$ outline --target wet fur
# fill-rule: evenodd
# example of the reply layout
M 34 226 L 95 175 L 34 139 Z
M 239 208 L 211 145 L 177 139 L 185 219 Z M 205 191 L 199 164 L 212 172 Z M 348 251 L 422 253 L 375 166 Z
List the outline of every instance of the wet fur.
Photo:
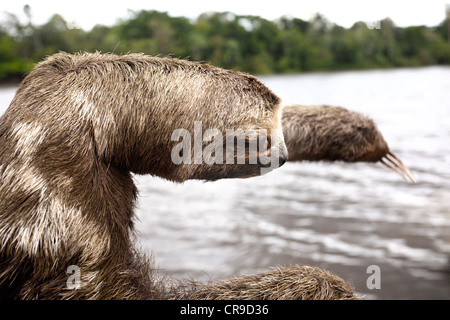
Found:
M 289 153 L 289 161 L 307 160 L 312 161 L 325 160 L 332 161 L 339 160 L 351 162 L 363 161 L 374 162 L 379 161 L 389 150 L 387 144 L 382 136 L 373 120 L 357 112 L 350 111 L 344 108 L 324 105 L 312 106 L 296 106 L 288 106 L 283 108 L 283 132 Z
M 396 155 L 391 152 L 387 143 L 373 120 L 363 114 L 340 107 L 323 105 L 310 106 L 295 105 L 284 107 L 282 119 L 283 133 L 289 156 L 289 161 L 333 161 L 356 162 L 379 162 L 400 175 L 404 179 L 411 182 L 415 182 L 415 176 L 409 169 Z
M 71 55 L 62 52 L 39 63 L 22 82 L 9 108 L 0 120 L 0 297 L 10 299 L 164 299 L 174 297 L 196 297 L 177 294 L 156 272 L 151 261 L 134 249 L 133 212 L 137 191 L 130 173 L 155 175 L 177 182 L 193 179 L 213 180 L 231 177 L 256 176 L 261 168 L 243 165 L 204 165 L 184 164 L 177 166 L 171 161 L 170 152 L 176 142 L 170 141 L 171 133 L 178 128 L 192 129 L 194 121 L 202 120 L 204 128 L 281 129 L 280 101 L 271 91 L 250 75 L 177 59 L 157 58 L 135 54 L 120 56 L 96 53 Z M 67 267 L 75 264 L 81 269 L 81 289 L 67 289 Z M 271 285 L 274 291 L 302 275 L 294 270 L 283 275 L 276 269 Z M 259 279 L 242 276 L 241 281 L 251 286 Z M 281 137 L 274 147 L 283 148 L 284 144 Z M 205 297 L 205 287 L 201 287 L 198 297 Z M 303 291 L 302 285 L 288 290 Z M 285 293 L 272 296 L 289 297 Z M 342 282 L 337 276 L 333 281 Z M 198 285 L 192 285 L 194 292 Z
M 199 300 L 359 300 L 362 298 L 355 294 L 354 289 L 350 284 L 329 271 L 315 267 L 309 266 L 295 266 L 291 267 L 282 267 L 269 270 L 258 274 L 238 276 L 227 280 L 208 283 L 198 283 L 194 282 L 189 288 L 192 292 L 186 294 L 183 298 Z M 182 291 L 178 289 L 178 293 Z

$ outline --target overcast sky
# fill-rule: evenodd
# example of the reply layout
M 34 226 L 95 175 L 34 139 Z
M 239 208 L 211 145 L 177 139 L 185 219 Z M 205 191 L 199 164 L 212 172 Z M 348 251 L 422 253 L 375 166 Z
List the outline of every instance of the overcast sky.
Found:
M 22 21 L 26 21 L 23 8 L 26 3 L 32 7 L 33 22 L 39 25 L 45 23 L 55 13 L 59 13 L 71 24 L 88 30 L 97 24 L 112 25 L 119 19 L 126 19 L 130 14 L 128 10 L 138 11 L 143 9 L 150 10 L 166 11 L 172 16 L 183 16 L 194 19 L 203 12 L 218 11 L 229 11 L 241 15 L 258 15 L 270 20 L 286 15 L 308 20 L 317 12 L 322 13 L 330 21 L 345 27 L 351 27 L 355 21 L 374 22 L 389 17 L 393 20 L 395 24 L 402 27 L 414 25 L 420 25 L 435 26 L 444 20 L 446 4 L 450 4 L 450 0 L 359 0 L 311 0 L 307 1 L 293 0 L 274 0 L 270 1 L 262 0 L 255 1 L 237 0 L 218 1 L 214 0 L 130 0 L 120 1 L 76 0 L 72 1 L 52 0 L 3 0 L 0 9 L 0 20 L 4 20 L 4 11 L 17 15 Z

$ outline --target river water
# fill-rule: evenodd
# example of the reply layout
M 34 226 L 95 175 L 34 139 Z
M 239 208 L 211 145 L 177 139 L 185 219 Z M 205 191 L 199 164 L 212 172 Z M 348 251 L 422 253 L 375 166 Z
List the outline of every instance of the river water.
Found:
M 369 71 L 358 71 L 264 76 L 259 78 L 288 104 L 321 104 L 340 105 L 365 114 L 374 119 L 392 150 L 415 173 L 417 184 L 408 183 L 380 164 L 308 163 L 287 163 L 281 168 L 263 176 L 244 180 L 236 179 L 206 183 L 195 181 L 176 184 L 150 176 L 135 176 L 140 193 L 136 223 L 139 245 L 147 254 L 152 254 L 161 273 L 179 279 L 214 280 L 263 271 L 276 266 L 300 264 L 315 265 L 332 271 L 353 284 L 358 292 L 368 299 L 450 299 L 450 67 L 428 67 Z M 16 87 L 0 87 L 0 113 L 4 112 L 15 92 Z M 373 265 L 379 266 L 380 289 L 368 289 L 367 282 L 369 277 L 368 268 Z

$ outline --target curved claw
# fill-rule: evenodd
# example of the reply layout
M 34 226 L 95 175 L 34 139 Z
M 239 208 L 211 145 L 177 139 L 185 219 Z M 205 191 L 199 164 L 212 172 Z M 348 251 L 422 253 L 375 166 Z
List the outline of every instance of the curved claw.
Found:
M 381 159 L 380 162 L 387 167 L 397 173 L 405 180 L 415 183 L 415 177 L 414 175 L 406 165 L 404 165 L 402 161 L 391 152 L 388 152 L 386 156 Z M 384 161 L 387 160 L 388 162 Z

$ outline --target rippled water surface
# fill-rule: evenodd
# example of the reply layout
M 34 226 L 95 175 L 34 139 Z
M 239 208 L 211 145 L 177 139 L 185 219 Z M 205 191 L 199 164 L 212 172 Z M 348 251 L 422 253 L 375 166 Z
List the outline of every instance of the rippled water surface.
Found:
M 190 181 L 183 184 L 176 184 L 148 176 L 135 176 L 140 193 L 136 224 L 140 245 L 145 252 L 152 253 L 161 272 L 180 279 L 193 278 L 199 280 L 222 279 L 235 275 L 258 272 L 280 265 L 307 264 L 326 268 L 352 282 L 358 292 L 370 299 L 450 299 L 450 67 L 428 67 L 426 68 L 266 76 L 259 78 L 288 104 L 323 104 L 340 105 L 366 114 L 375 120 L 392 150 L 417 176 L 417 184 L 410 184 L 380 164 L 306 163 L 290 163 L 264 176 L 243 180 L 225 180 L 209 183 Z M 368 277 L 367 268 L 371 265 L 379 265 L 381 273 L 381 289 L 368 290 L 366 283 Z M 14 95 L 15 87 L 0 87 L 0 109 L 4 110 Z

